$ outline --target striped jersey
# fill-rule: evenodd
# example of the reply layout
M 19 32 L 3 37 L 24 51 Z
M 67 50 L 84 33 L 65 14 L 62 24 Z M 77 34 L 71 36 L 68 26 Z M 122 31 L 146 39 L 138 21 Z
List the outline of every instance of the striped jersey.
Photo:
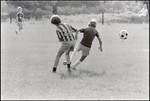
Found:
M 60 23 L 56 31 L 56 33 L 60 42 L 63 42 L 76 40 L 74 35 L 72 34 L 78 30 L 76 29 L 70 25 L 65 23 Z

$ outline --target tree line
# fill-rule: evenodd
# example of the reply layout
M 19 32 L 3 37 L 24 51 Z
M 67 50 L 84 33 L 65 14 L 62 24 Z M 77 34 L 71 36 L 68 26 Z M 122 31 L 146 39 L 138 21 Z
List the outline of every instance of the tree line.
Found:
M 47 15 L 56 14 L 70 14 L 91 13 L 98 13 L 111 12 L 118 11 L 123 12 L 123 8 L 124 6 L 128 6 L 129 9 L 127 10 L 135 11 L 135 12 L 139 10 L 137 9 L 136 11 L 135 7 L 132 7 L 138 2 L 147 4 L 149 7 L 149 1 L 142 0 L 140 1 L 137 0 L 133 1 L 128 1 L 126 4 L 125 1 L 109 1 L 105 0 L 101 1 L 41 1 L 37 0 L 33 1 L 19 1 L 5 0 L 6 4 L 4 5 L 8 7 L 4 7 L 5 8 L 4 10 L 2 5 L 2 11 L 5 10 L 14 18 L 17 11 L 17 7 L 20 6 L 23 8 L 24 15 L 26 15 L 25 18 L 29 19 L 35 17 L 37 19 L 39 19 L 43 17 L 50 17 Z

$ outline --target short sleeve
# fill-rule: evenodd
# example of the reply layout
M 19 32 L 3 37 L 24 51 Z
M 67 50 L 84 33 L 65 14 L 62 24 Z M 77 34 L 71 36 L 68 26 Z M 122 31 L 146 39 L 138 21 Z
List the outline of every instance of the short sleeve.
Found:
M 18 18 L 19 14 L 19 13 L 17 13 L 16 15 Z

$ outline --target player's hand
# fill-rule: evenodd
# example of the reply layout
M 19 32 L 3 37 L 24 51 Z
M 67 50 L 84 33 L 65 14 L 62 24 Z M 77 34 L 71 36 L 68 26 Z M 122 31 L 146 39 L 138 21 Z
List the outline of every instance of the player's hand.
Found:
M 78 35 L 79 31 L 77 29 L 75 36 L 76 41 L 78 39 Z
M 102 52 L 103 50 L 100 46 L 98 49 Z

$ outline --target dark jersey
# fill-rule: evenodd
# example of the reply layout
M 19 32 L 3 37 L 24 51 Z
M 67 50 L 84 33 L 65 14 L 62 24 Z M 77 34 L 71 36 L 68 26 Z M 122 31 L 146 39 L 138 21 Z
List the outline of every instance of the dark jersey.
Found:
M 83 28 L 78 30 L 83 33 L 83 37 L 80 43 L 85 46 L 91 48 L 91 46 L 95 36 L 99 37 L 99 35 L 96 29 L 94 28 L 90 28 L 92 27 L 88 28 Z
M 24 15 L 23 13 L 17 13 L 17 20 L 21 22 L 22 22 L 22 17 L 23 19 Z
M 76 39 L 75 38 L 73 34 L 73 32 L 76 32 L 78 30 L 76 29 L 70 25 L 65 23 L 64 24 L 60 23 L 56 31 L 58 38 L 60 42 L 72 41 Z

